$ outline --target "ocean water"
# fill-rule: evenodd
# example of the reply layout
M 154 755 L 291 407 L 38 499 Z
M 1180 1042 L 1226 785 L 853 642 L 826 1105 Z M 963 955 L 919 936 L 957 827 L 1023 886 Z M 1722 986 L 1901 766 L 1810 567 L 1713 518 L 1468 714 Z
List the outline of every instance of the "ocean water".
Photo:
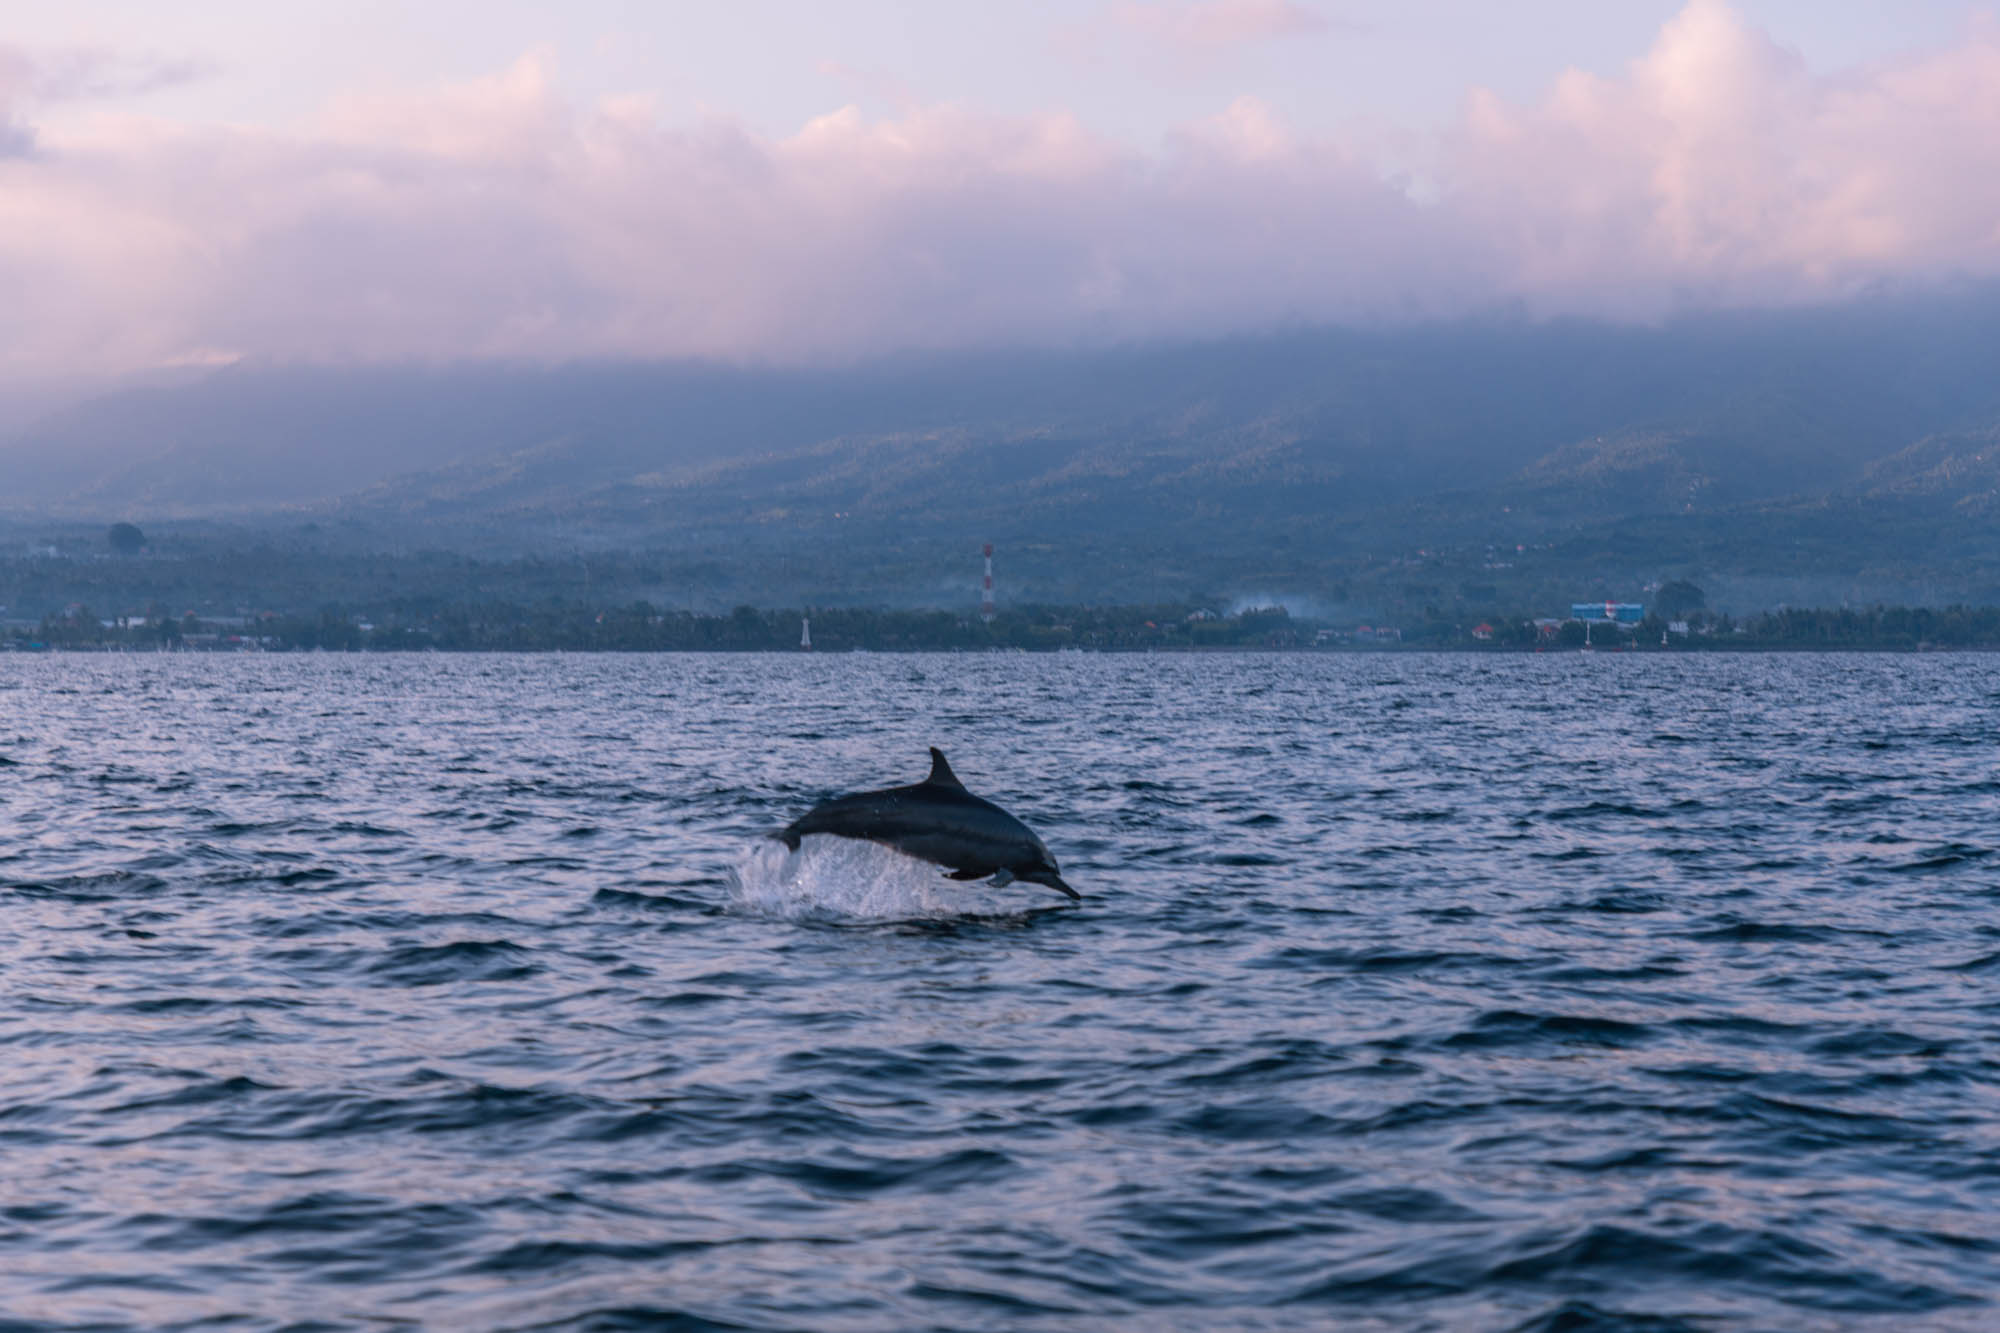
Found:
M 1992 1329 L 2000 1315 L 2000 660 L 1973 656 L 800 656 L 784 657 L 5 657 L 0 677 L 0 1329 Z M 1031 886 L 962 885 L 873 846 L 812 839 L 794 856 L 763 837 L 824 794 L 921 778 L 927 745 L 1044 835 L 1083 903 Z

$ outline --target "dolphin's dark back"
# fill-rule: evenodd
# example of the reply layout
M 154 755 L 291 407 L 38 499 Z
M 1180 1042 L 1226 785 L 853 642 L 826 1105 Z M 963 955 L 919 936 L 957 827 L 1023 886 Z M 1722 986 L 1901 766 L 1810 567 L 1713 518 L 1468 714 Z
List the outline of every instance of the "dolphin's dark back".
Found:
M 947 813 L 959 823 L 974 822 L 992 835 L 1005 836 L 1017 834 L 1038 842 L 1023 823 L 994 804 L 969 792 L 955 775 L 941 751 L 931 747 L 932 769 L 922 782 L 898 787 L 853 793 L 821 801 L 776 836 L 795 851 L 801 837 L 817 832 L 877 841 L 891 841 L 914 825 L 933 823 Z

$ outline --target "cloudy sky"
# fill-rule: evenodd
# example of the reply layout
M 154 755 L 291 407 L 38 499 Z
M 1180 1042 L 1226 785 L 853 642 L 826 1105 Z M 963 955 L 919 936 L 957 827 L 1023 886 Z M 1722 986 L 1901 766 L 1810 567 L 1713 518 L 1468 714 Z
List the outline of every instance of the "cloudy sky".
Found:
M 901 349 L 1205 335 L 1299 323 L 1403 321 L 1500 310 L 1646 321 L 1690 309 L 1835 301 L 1873 290 L 1953 284 L 2000 275 L 2000 16 L 1954 0 L 1835 5 L 1818 0 L 1511 0 L 995 0 L 736 0 L 732 3 L 491 0 L 189 0 L 0 0 L 0 384 L 226 362 L 670 355 L 819 363 Z

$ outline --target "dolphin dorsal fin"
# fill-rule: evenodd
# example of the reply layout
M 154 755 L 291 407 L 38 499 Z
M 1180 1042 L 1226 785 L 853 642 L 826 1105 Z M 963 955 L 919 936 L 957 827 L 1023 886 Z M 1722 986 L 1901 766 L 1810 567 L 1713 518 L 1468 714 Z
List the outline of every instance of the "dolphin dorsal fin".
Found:
M 965 789 L 950 767 L 943 753 L 937 747 L 930 747 L 932 767 L 924 785 L 940 786 L 963 791 Z

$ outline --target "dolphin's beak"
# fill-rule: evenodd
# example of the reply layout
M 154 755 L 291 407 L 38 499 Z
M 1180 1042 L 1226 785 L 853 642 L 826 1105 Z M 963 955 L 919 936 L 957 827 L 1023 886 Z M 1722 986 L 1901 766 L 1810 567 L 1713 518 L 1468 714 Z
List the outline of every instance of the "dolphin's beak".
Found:
M 1021 876 L 1021 878 L 1050 887 L 1064 894 L 1072 900 L 1081 901 L 1081 895 L 1065 883 L 1057 873 L 1048 869 Z

